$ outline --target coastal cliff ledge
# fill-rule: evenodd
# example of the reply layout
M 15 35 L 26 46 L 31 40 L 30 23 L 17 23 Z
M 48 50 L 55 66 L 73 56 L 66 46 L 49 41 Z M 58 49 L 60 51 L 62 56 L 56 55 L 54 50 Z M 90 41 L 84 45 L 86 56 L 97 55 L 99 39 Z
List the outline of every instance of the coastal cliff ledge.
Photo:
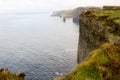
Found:
M 64 77 L 57 77 L 53 80 L 120 80 L 120 42 L 120 10 L 91 10 L 89 11 L 84 11 L 80 16 L 80 25 L 79 36 L 78 53 L 78 64 L 74 70 L 73 70 Z

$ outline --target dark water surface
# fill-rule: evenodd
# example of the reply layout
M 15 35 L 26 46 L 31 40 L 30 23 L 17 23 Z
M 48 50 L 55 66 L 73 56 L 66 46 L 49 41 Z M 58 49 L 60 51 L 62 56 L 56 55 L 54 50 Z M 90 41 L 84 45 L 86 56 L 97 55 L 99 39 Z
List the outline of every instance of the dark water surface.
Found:
M 26 79 L 28 80 L 32 79 L 33 80 L 50 80 L 57 75 L 64 75 L 68 72 L 75 66 L 76 62 L 78 34 L 78 26 L 72 22 L 72 19 L 66 19 L 68 20 L 64 23 L 61 18 L 56 18 L 52 17 L 48 14 L 1 14 L 0 17 L 0 68 L 9 68 L 11 71 L 16 72 L 22 71 L 26 73 Z

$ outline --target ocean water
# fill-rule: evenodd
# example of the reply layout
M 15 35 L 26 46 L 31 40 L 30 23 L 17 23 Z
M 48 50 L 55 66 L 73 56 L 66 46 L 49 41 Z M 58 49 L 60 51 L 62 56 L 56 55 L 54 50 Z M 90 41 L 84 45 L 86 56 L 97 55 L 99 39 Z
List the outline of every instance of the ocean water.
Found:
M 78 25 L 74 24 L 72 21 L 72 19 L 67 19 L 66 22 L 62 22 L 64 21 L 60 18 L 51 17 L 50 14 L 37 13 L 31 14 L 0 14 L 0 68 L 7 68 L 11 71 L 16 72 L 25 72 L 26 76 L 26 80 L 51 80 L 56 76 L 63 76 L 72 69 L 73 69 L 76 63 L 77 48 L 78 40 Z

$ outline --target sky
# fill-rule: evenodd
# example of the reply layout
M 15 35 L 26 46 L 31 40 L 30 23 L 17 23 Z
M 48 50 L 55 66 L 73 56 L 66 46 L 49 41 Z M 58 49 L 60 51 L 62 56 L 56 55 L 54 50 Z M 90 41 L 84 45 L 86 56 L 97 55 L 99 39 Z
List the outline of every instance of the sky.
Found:
M 69 9 L 73 9 L 77 7 L 84 6 L 96 6 L 111 5 L 115 5 L 119 6 L 120 4 L 120 0 L 0 0 L 0 13 L 16 12 L 40 12 L 55 11 Z

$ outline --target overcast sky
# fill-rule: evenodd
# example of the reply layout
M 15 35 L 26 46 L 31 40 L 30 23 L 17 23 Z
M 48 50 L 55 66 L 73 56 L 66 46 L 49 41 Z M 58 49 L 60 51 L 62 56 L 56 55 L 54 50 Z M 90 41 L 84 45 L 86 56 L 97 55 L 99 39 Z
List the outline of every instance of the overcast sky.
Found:
M 71 9 L 81 6 L 95 6 L 110 5 L 120 5 L 120 0 L 0 0 L 0 12 L 38 12 L 36 11 L 41 12 L 52 11 L 56 10 Z

